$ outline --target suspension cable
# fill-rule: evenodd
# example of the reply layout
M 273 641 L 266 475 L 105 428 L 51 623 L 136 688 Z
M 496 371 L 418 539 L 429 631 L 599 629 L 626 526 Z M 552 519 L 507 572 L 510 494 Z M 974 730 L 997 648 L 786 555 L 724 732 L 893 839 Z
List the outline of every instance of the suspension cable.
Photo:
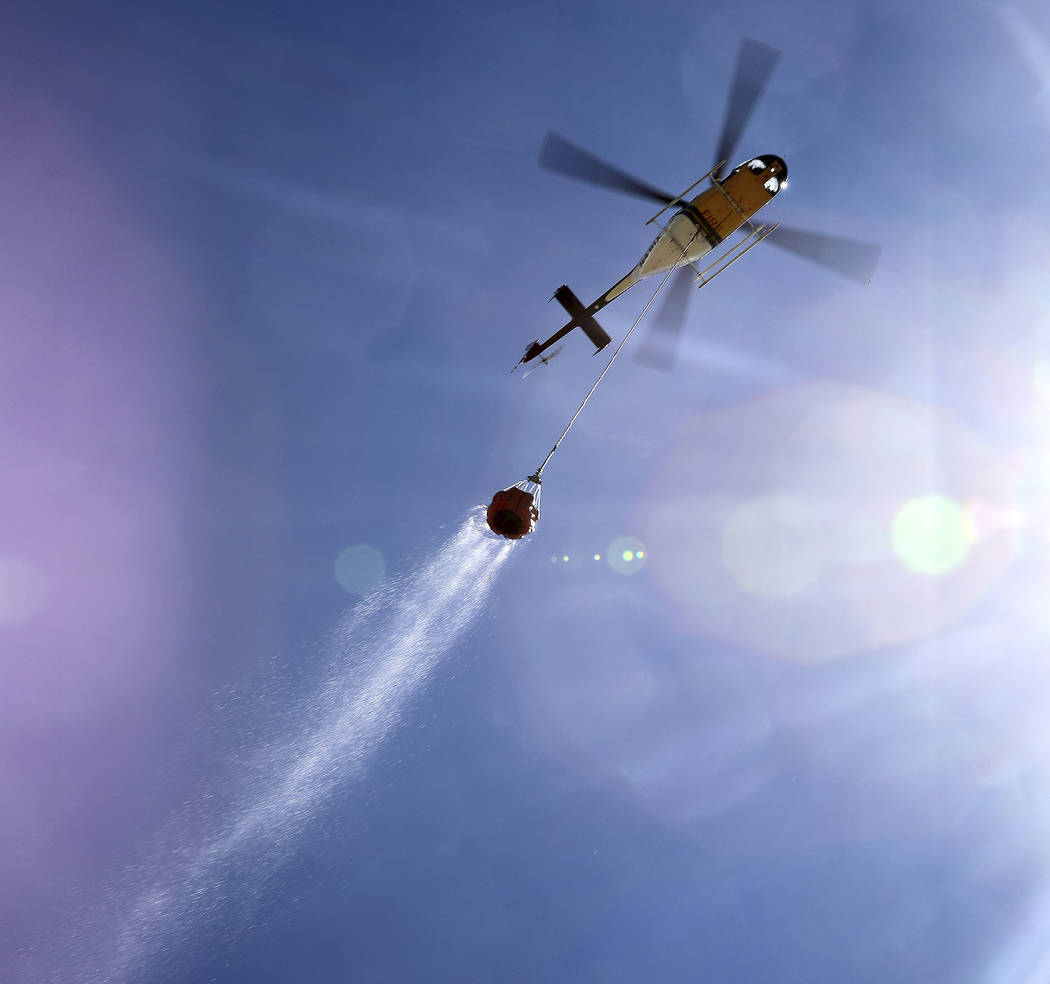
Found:
M 678 265 L 700 232 L 699 228 L 683 248 L 679 258 L 668 270 L 641 312 L 637 317 L 629 330 L 619 344 L 606 365 L 592 386 L 560 436 L 537 470 L 527 478 L 539 485 L 543 470 L 567 434 L 626 343 L 673 272 L 678 269 Z

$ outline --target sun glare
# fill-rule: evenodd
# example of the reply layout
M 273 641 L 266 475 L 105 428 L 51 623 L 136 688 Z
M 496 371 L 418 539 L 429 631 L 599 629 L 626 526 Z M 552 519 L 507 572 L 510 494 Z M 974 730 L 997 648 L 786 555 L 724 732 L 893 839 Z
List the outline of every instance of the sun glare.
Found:
M 969 552 L 972 540 L 970 523 L 965 507 L 950 498 L 937 493 L 911 499 L 903 505 L 894 518 L 892 530 L 893 550 L 898 559 L 909 569 L 918 573 L 935 576 L 942 575 L 960 566 Z

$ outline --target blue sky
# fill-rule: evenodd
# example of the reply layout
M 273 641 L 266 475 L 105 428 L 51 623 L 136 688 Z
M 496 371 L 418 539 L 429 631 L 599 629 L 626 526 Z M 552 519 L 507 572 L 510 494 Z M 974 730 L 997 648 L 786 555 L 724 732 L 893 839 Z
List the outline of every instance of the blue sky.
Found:
M 574 336 L 553 364 L 524 378 L 507 373 L 526 345 L 562 324 L 548 297 L 565 282 L 587 303 L 633 267 L 648 244 L 650 206 L 537 169 L 536 153 L 550 128 L 655 185 L 678 192 L 709 168 L 738 40 L 754 36 L 784 52 L 737 155 L 780 154 L 791 172 L 768 217 L 883 244 L 882 264 L 866 289 L 762 245 L 692 300 L 680 364 L 669 377 L 618 361 L 545 473 L 543 515 L 535 535 L 514 549 L 471 632 L 460 639 L 363 775 L 345 782 L 261 889 L 245 871 L 226 886 L 199 933 L 139 971 L 148 982 L 433 981 L 1038 982 L 1050 966 L 1047 555 L 1050 533 L 1050 187 L 1041 173 L 1050 122 L 1050 16 L 1038 5 L 685 3 L 480 5 L 109 4 L 79 14 L 49 3 L 7 5 L 0 30 L 2 405 L 0 779 L 0 970 L 11 981 L 85 980 L 140 883 L 170 848 L 172 817 L 235 810 L 243 750 L 276 740 L 332 654 L 318 641 L 356 599 L 353 558 L 379 559 L 391 578 L 443 544 L 469 510 L 540 463 L 603 364 Z M 643 284 L 600 316 L 619 341 L 649 296 Z

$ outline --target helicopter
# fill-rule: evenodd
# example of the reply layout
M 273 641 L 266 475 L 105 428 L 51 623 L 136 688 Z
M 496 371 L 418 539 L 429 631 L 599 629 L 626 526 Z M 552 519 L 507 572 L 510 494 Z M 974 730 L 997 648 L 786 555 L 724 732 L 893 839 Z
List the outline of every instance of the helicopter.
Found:
M 649 338 L 634 359 L 654 369 L 671 369 L 684 317 L 686 301 L 693 283 L 702 288 L 762 240 L 863 283 L 869 284 L 882 250 L 878 245 L 783 225 L 755 224 L 754 217 L 786 187 L 788 170 L 783 157 L 767 153 L 738 164 L 723 178 L 723 172 L 781 54 L 777 49 L 751 39 L 741 40 L 715 155 L 716 164 L 681 194 L 673 196 L 609 164 L 550 130 L 541 146 L 539 166 L 585 182 L 657 202 L 663 207 L 646 224 L 656 224 L 660 231 L 635 267 L 586 308 L 567 285 L 560 286 L 554 295 L 571 319 L 546 341 L 531 343 L 515 368 L 539 358 L 546 363 L 543 353 L 578 327 L 600 352 L 612 339 L 593 316 L 640 281 L 657 273 L 674 274 L 667 298 Z M 736 231 L 744 229 L 747 234 L 701 269 L 696 263 L 708 260 Z M 710 185 L 691 198 L 685 197 L 706 180 Z M 669 219 L 662 221 L 664 214 L 673 210 Z

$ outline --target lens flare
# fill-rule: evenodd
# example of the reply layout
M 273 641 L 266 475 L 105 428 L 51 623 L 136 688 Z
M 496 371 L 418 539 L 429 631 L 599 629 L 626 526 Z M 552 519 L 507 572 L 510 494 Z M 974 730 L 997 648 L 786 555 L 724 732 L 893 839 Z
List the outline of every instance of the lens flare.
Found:
M 894 517 L 892 529 L 892 540 L 894 553 L 903 565 L 914 572 L 934 576 L 944 575 L 958 567 L 965 561 L 973 541 L 972 522 L 965 507 L 949 497 L 938 494 L 930 494 L 911 499 L 903 505 Z
M 611 543 L 606 552 L 607 562 L 613 571 L 620 574 L 631 575 L 639 573 L 645 566 L 646 551 L 643 543 L 638 539 L 631 537 L 620 537 Z
M 386 574 L 386 564 L 382 553 L 377 549 L 367 544 L 359 544 L 342 549 L 335 562 L 335 579 L 348 594 L 362 596 L 369 594 L 379 586 Z
M 638 511 L 656 585 L 674 601 L 674 614 L 689 631 L 798 661 L 817 662 L 924 637 L 959 618 L 996 581 L 1016 556 L 1022 518 L 1027 530 L 1036 527 L 1035 515 L 1050 515 L 1043 486 L 1029 478 L 1025 493 L 1032 503 L 1019 515 L 1018 476 L 1021 471 L 948 409 L 863 388 L 834 383 L 813 383 L 772 393 L 732 407 L 696 416 L 679 427 L 677 443 L 653 477 L 646 506 Z M 938 500 L 901 510 L 915 497 L 937 492 L 954 497 L 938 507 Z M 912 568 L 951 571 L 951 576 L 921 576 Z M 922 531 L 933 512 L 938 533 Z

